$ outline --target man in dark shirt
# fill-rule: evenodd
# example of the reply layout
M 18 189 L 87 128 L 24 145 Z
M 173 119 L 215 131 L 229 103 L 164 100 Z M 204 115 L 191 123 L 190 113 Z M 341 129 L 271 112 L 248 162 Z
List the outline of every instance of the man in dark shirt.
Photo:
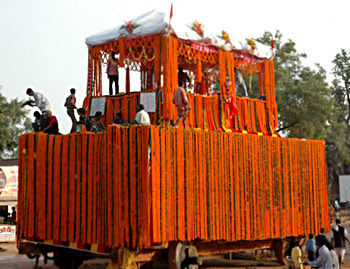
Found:
M 122 112 L 121 114 L 120 112 L 116 114 L 116 119 L 113 120 L 113 124 L 117 124 L 121 125 L 126 123 L 127 122 L 123 119 L 122 118 Z
M 32 122 L 32 125 L 34 132 L 38 132 L 42 130 L 42 115 L 39 113 L 41 112 L 35 111 L 33 116 L 35 117 L 34 122 Z
M 190 78 L 186 72 L 184 72 L 182 67 L 179 67 L 178 72 L 178 81 L 182 81 L 184 82 L 183 87 L 185 89 L 187 89 L 187 83 L 189 83 L 188 87 L 189 86 L 191 85 L 191 81 Z
M 344 258 L 346 251 L 345 241 L 347 241 L 350 245 L 349 238 L 348 240 L 349 236 L 347 230 L 342 226 L 339 224 L 341 223 L 340 219 L 336 219 L 336 225 L 333 227 L 332 228 L 333 236 L 332 241 L 335 248 L 335 251 L 338 257 L 339 261 L 339 265 L 341 265 L 344 259 Z

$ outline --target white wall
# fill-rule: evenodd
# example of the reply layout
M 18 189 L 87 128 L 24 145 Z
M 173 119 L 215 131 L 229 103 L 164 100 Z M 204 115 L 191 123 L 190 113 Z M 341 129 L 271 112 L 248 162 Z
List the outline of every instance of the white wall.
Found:
M 350 202 L 350 175 L 340 175 L 339 178 L 339 188 L 340 198 L 340 202 Z

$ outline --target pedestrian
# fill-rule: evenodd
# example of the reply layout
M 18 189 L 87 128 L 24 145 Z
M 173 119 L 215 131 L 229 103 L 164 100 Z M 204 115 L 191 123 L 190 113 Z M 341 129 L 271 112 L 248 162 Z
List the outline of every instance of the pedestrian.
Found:
M 32 122 L 32 125 L 34 132 L 38 132 L 42 130 L 42 115 L 39 113 L 41 112 L 35 111 L 33 115 L 34 117 L 34 122 Z
M 345 227 L 341 226 L 340 223 L 341 223 L 340 219 L 336 219 L 336 224 L 332 229 L 333 238 L 332 236 L 332 242 L 335 248 L 335 252 L 336 252 L 339 260 L 339 264 L 340 266 L 343 262 L 346 251 L 345 241 L 347 241 L 350 245 L 349 239 L 349 235 Z
M 339 204 L 337 200 L 335 200 L 334 203 L 334 207 L 336 210 L 340 210 L 340 208 Z
M 51 111 L 49 110 L 47 110 L 44 114 L 45 121 L 47 122 L 47 126 L 44 127 L 43 132 L 50 134 L 54 134 L 55 135 L 59 134 L 59 130 L 57 118 L 54 116 L 53 116 Z
M 332 261 L 333 269 L 338 269 L 340 268 L 339 264 L 339 260 L 335 251 L 332 243 L 328 242 L 326 242 L 326 246 L 329 250 L 332 258 Z
M 294 248 L 292 250 L 291 254 L 292 260 L 297 261 L 300 263 L 301 263 L 301 259 L 302 253 L 300 248 L 300 244 L 299 241 L 295 241 L 294 244 Z M 300 268 L 302 269 L 303 267 L 303 265 L 301 264 L 293 264 L 294 266 L 292 267 L 296 268 Z
M 314 238 L 314 236 L 311 232 L 309 235 L 309 239 L 306 245 L 306 249 L 309 262 L 310 261 L 314 261 L 316 258 L 316 244 L 313 238 Z
M 77 121 L 75 116 L 74 109 L 77 109 L 76 104 L 76 99 L 75 95 L 76 91 L 74 88 L 71 88 L 70 91 L 71 94 L 66 98 L 65 104 L 64 104 L 67 109 L 67 113 L 68 115 L 71 119 L 72 123 L 72 127 L 70 131 L 70 133 L 72 133 L 76 132 L 76 129 Z
M 137 113 L 135 118 L 132 123 L 135 124 L 145 125 L 149 125 L 150 123 L 150 119 L 149 115 L 144 109 L 144 105 L 142 104 L 138 104 L 137 107 Z
M 325 246 L 326 242 L 326 237 L 321 235 L 317 235 L 319 236 L 316 236 L 316 243 L 319 247 L 319 255 L 317 259 L 313 261 L 305 262 L 304 261 L 303 265 L 309 265 L 312 267 L 316 267 L 322 269 L 333 269 L 332 258 L 329 249 Z
M 104 124 L 103 124 L 101 120 L 102 116 L 102 112 L 101 111 L 97 111 L 95 114 L 95 115 L 90 121 L 91 127 L 91 131 L 99 133 L 99 132 L 103 132 L 106 128 Z
M 331 204 L 330 206 L 331 218 L 331 222 L 332 224 L 335 219 L 334 216 L 334 211 L 335 211 L 333 206 Z
M 340 219 L 340 210 L 339 209 L 335 209 L 334 213 L 334 217 L 335 221 L 336 219 Z
M 186 118 L 191 107 L 189 105 L 188 101 L 187 94 L 184 88 L 184 81 L 180 80 L 178 85 L 178 89 L 174 92 L 173 102 L 177 108 L 178 116 L 179 118 L 174 126 L 177 126 L 182 120 L 184 123 L 185 129 L 186 127 Z
M 120 112 L 116 113 L 116 117 L 113 121 L 112 124 L 116 124 L 121 125 L 126 123 L 126 120 L 122 119 L 122 114 L 123 113 Z
M 13 222 L 17 221 L 17 217 L 16 208 L 14 207 L 12 207 L 12 212 L 11 216 L 10 221 L 14 221 Z
M 107 68 L 106 72 L 109 80 L 109 95 L 113 95 L 113 81 L 115 85 L 115 95 L 119 94 L 119 87 L 118 68 L 118 61 L 115 57 L 115 52 L 112 52 L 107 64 Z
M 46 111 L 47 111 L 51 109 L 50 103 L 49 102 L 45 96 L 41 93 L 37 92 L 35 92 L 30 88 L 28 88 L 26 92 L 26 94 L 32 97 L 34 97 L 34 103 L 33 101 L 29 101 L 24 104 L 24 105 L 37 106 L 43 115 Z
M 325 238 L 326 243 L 329 242 L 330 242 L 327 237 L 325 232 L 325 228 L 321 227 L 320 229 L 320 233 L 319 235 Z M 318 258 L 319 254 L 319 248 L 317 245 L 316 255 L 316 259 Z

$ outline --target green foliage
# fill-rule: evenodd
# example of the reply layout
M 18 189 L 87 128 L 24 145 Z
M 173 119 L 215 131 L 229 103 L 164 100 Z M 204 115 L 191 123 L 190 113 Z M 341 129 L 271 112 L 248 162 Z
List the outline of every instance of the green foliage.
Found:
M 27 115 L 27 111 L 21 106 L 21 102 L 16 99 L 10 101 L 5 97 L 1 94 L 1 85 L 0 88 L 0 158 L 17 158 L 18 137 L 22 134 L 31 130 L 31 123 Z
M 314 70 L 309 67 L 303 66 L 302 59 L 307 58 L 306 54 L 298 53 L 296 49 L 296 44 L 292 41 L 282 42 L 282 35 L 278 30 L 273 36 L 271 32 L 266 32 L 258 41 L 270 46 L 272 38 L 274 39 L 275 51 L 276 54 L 274 59 L 275 67 L 276 94 L 279 116 L 279 131 L 290 137 L 296 137 L 310 139 L 326 139 L 330 132 L 330 123 L 334 117 L 334 99 L 326 81 L 326 72 L 318 63 Z
M 337 110 L 337 114 L 335 119 L 332 123 L 332 135 L 330 135 L 327 141 L 328 146 L 327 149 L 328 158 L 330 163 L 330 168 L 332 176 L 342 174 L 350 174 L 350 98 L 350 51 L 342 49 L 341 52 L 336 55 L 333 61 L 334 66 L 333 69 L 334 79 L 331 87 L 335 102 L 335 106 Z
M 326 71 L 317 63 L 315 70 L 302 65 L 302 59 L 306 58 L 306 54 L 297 53 L 294 41 L 282 42 L 282 34 L 278 31 L 273 35 L 269 32 L 265 32 L 263 36 L 257 40 L 270 46 L 273 37 L 276 51 L 275 64 L 276 94 L 279 116 L 279 130 L 289 137 L 296 137 L 310 139 L 322 139 L 326 141 L 326 149 L 329 179 L 330 185 L 335 180 L 339 174 L 350 174 L 350 138 L 350 52 L 343 49 L 338 53 L 333 61 L 334 67 L 333 69 L 334 79 L 331 86 L 326 83 Z
M 340 114 L 339 116 L 341 121 L 345 123 L 349 128 L 350 124 L 350 51 L 343 50 L 342 48 L 341 52 L 336 55 L 333 61 L 334 66 L 333 71 L 335 78 L 332 84 L 332 92 L 335 98 L 336 102 L 337 109 L 339 110 Z

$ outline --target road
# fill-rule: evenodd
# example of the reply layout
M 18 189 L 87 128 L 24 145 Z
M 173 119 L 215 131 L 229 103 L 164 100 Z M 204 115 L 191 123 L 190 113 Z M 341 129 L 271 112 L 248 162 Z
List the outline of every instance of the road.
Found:
M 6 251 L 0 252 L 0 268 L 3 269 L 31 269 L 33 268 L 35 264 L 35 260 L 31 260 L 25 255 L 19 255 L 18 252 L 17 248 L 15 243 L 1 243 L 0 247 Z M 43 260 L 42 258 L 39 265 L 43 266 L 44 265 Z M 48 268 L 55 268 L 52 266 L 48 266 L 50 267 L 45 267 Z M 54 264 L 50 260 L 51 265 Z

